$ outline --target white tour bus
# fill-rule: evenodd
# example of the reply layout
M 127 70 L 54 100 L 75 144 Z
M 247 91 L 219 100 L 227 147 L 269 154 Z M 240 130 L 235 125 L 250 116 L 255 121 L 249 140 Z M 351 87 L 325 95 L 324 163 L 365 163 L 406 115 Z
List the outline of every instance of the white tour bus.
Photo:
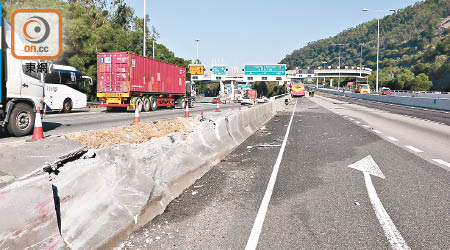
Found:
M 82 75 L 80 71 L 74 67 L 62 65 L 53 64 L 50 69 L 49 73 L 45 74 L 45 95 L 44 100 L 47 111 L 54 110 L 59 110 L 68 114 L 72 109 L 85 108 L 87 105 L 87 95 L 81 91 L 81 86 L 86 86 L 86 84 L 92 85 L 92 78 Z

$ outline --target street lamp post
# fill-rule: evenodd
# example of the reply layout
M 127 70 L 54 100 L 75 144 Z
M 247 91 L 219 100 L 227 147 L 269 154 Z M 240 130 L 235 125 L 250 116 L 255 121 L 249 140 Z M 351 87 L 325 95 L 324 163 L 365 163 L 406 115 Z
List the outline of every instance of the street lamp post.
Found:
M 338 92 L 339 90 L 340 85 L 341 71 L 341 46 L 347 46 L 348 44 L 348 43 L 346 44 L 334 44 L 332 45 L 338 46 L 339 52 L 339 66 L 338 66 L 339 68 L 338 73 L 339 71 L 338 86 Z
M 328 62 L 324 61 L 322 62 L 324 65 L 324 69 L 325 71 L 326 63 Z M 324 81 L 323 79 L 324 83 L 326 79 L 325 80 L 325 76 L 324 77 Z M 325 73 L 324 72 L 324 74 L 325 74 Z
M 374 10 L 370 10 L 366 8 L 361 11 L 372 11 L 377 12 L 377 24 L 378 22 L 377 31 L 377 60 L 376 65 L 377 63 L 376 83 L 376 92 L 378 92 L 379 82 L 379 49 L 380 31 L 380 13 L 383 12 L 394 12 L 395 14 L 396 10 L 395 9 L 383 10 L 378 10 L 380 9 Z
M 197 45 L 196 56 L 196 63 L 200 62 L 199 61 L 199 41 L 201 40 L 197 39 L 195 41 Z
M 152 49 L 152 56 L 154 60 L 155 56 L 155 37 L 153 37 L 153 41 L 151 42 L 153 42 Z
M 360 79 L 362 76 L 362 55 L 363 45 L 365 44 L 358 44 L 361 46 L 360 59 Z
M 144 19 L 143 36 L 143 55 L 145 58 L 146 54 L 146 0 L 144 0 Z

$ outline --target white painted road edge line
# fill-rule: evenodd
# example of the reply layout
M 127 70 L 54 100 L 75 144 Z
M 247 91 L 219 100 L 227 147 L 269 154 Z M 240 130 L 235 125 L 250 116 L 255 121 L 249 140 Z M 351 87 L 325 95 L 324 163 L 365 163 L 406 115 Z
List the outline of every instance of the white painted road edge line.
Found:
M 410 145 L 408 145 L 406 146 L 405 147 L 417 153 L 421 153 L 425 151 L 423 151 Z
M 393 250 L 410 249 L 386 211 L 380 200 L 374 187 L 369 173 L 364 170 L 364 177 L 366 186 L 370 200 L 380 224 L 384 231 L 385 235 L 390 243 Z
M 259 209 L 252 229 L 245 250 L 255 250 L 257 246 L 262 228 L 264 222 L 268 207 L 276 180 L 280 164 L 283 156 L 290 130 L 293 118 L 295 113 L 296 107 L 298 101 L 296 101 L 287 129 L 286 133 L 275 164 L 265 193 Z
M 383 133 L 381 131 L 377 130 L 373 129 L 375 130 L 371 130 L 374 132 L 379 134 Z
M 449 168 L 450 170 L 450 163 L 447 162 L 443 160 L 439 159 L 432 159 L 433 161 L 445 166 Z
M 363 127 L 368 128 L 370 127 L 367 125 L 362 125 Z
M 392 141 L 397 141 L 399 140 L 395 138 L 390 136 L 387 136 L 387 140 L 388 139 Z

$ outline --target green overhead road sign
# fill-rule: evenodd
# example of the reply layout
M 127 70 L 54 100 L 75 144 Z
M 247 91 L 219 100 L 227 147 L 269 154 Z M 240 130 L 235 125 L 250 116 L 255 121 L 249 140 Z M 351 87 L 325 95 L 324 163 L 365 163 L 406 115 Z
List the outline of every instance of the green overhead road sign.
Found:
M 218 75 L 225 75 L 226 73 L 227 67 L 225 66 L 212 66 L 212 70 L 213 74 Z
M 244 65 L 244 74 L 247 75 L 285 75 L 286 73 L 286 65 L 284 64 L 278 64 L 274 65 Z

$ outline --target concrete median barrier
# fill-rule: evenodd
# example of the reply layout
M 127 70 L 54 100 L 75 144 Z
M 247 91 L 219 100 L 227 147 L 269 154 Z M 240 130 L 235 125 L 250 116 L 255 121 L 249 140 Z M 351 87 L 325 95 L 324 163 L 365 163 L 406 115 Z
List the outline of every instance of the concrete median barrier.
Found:
M 201 123 L 188 133 L 175 133 L 137 144 L 124 143 L 95 150 L 97 157 L 75 160 L 67 163 L 61 168 L 53 181 L 53 186 L 49 182 L 46 174 L 30 179 L 28 183 L 13 189 L 14 182 L 0 190 L 0 211 L 16 210 L 13 216 L 8 215 L 7 222 L 3 219 L 0 228 L 0 248 L 19 249 L 31 248 L 48 249 L 109 249 L 114 247 L 130 233 L 164 211 L 169 203 L 258 129 L 273 116 L 273 110 L 280 110 L 285 107 L 284 100 L 277 99 L 270 103 L 255 106 L 249 109 L 228 113 L 224 116 L 217 116 Z M 58 199 L 55 201 L 53 194 L 56 190 Z M 59 234 L 58 220 L 61 230 Z
M 411 106 L 434 109 L 445 110 L 450 111 L 450 99 L 446 98 L 433 98 L 421 97 L 405 96 L 383 95 L 374 95 L 354 93 L 347 92 L 345 93 L 335 91 L 326 89 L 320 89 L 317 91 L 337 95 L 344 96 L 361 99 L 381 102 Z

